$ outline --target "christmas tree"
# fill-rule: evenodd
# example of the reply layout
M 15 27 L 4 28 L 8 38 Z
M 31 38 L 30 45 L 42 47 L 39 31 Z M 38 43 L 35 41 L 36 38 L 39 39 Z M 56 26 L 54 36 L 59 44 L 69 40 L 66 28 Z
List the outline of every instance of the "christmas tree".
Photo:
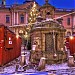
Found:
M 36 18 L 38 15 L 37 4 L 36 6 L 35 1 L 33 5 L 33 6 L 30 11 L 29 16 L 29 21 L 28 19 L 29 23 L 33 23 L 36 22 Z

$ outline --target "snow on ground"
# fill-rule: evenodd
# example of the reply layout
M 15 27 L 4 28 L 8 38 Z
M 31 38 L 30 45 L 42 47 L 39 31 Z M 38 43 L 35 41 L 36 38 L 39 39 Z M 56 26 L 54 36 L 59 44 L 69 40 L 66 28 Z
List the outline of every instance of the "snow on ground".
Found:
M 65 69 L 69 69 L 71 67 L 68 67 L 67 63 L 61 63 L 63 64 L 58 64 L 46 65 L 45 71 L 46 69 L 46 71 L 53 70 L 58 70 Z
M 26 69 L 26 71 L 24 71 L 24 69 L 19 65 L 20 66 L 17 72 L 16 73 L 15 67 L 16 69 L 16 64 L 12 65 L 11 65 L 3 68 L 2 72 L 0 70 L 0 73 L 8 73 L 11 74 L 16 75 L 20 73 L 24 74 L 27 73 L 33 73 L 40 72 L 36 70 L 32 68 L 30 69 Z M 61 64 L 56 64 L 48 65 L 46 64 L 45 70 L 41 71 L 41 72 L 46 71 L 50 71 L 54 70 L 58 71 L 59 70 L 63 70 L 70 69 L 70 67 L 68 67 L 67 63 L 63 63 Z
M 33 73 L 33 74 L 34 75 L 42 75 L 40 74 L 34 74 L 34 73 L 45 72 L 45 73 L 48 72 L 54 74 L 58 73 L 62 72 L 61 73 L 64 71 L 64 72 L 68 71 L 68 73 L 71 72 L 71 70 L 70 66 L 69 68 L 67 63 L 58 64 L 54 64 L 50 65 L 46 64 L 45 69 L 41 71 L 37 71 L 34 67 L 30 67 L 26 68 L 26 70 L 24 70 L 24 68 L 20 65 L 20 61 L 21 57 L 20 57 L 14 60 L 2 67 L 0 67 L 0 75 L 1 75 L 6 73 L 15 75 L 19 74 L 17 75 L 21 74 L 21 75 L 25 74 L 26 75 L 25 73 L 28 73 L 30 75 L 30 73 Z M 16 65 L 18 65 L 19 66 L 16 72 Z M 41 74 L 44 75 L 49 75 L 47 74 Z M 73 70 L 72 71 L 75 71 L 75 70 Z M 75 69 L 75 66 L 74 68 Z M 55 72 L 56 73 L 54 73 L 54 72 Z M 59 75 L 60 74 L 58 74 L 58 75 Z M 72 68 L 72 69 L 73 69 L 73 68 Z M 60 72 L 59 72 L 59 71 L 60 71 Z
M 21 57 L 18 58 L 14 60 L 2 67 L 0 67 L 0 75 L 4 74 L 3 75 L 9 75 L 9 74 L 12 74 L 12 75 L 48 75 L 48 73 L 51 73 L 51 74 L 49 74 L 49 75 L 51 75 L 51 74 L 55 74 L 55 75 L 69 75 L 70 74 L 71 75 L 70 73 L 73 73 L 72 75 L 75 75 L 75 67 L 68 67 L 68 64 L 67 63 L 62 63 L 62 64 L 52 64 L 52 65 L 48 65 L 47 63 L 44 70 L 41 71 L 38 71 L 35 68 L 32 67 L 26 68 L 26 70 L 24 70 L 24 68 L 20 65 L 20 62 L 21 60 L 20 59 L 21 59 Z M 18 65 L 19 66 L 16 72 L 16 65 Z M 26 59 L 29 59 L 29 58 L 26 58 Z M 27 56 L 29 56 L 29 54 Z M 66 72 L 67 74 L 65 74 Z M 64 73 L 64 74 L 61 73 Z M 27 60 L 28 61 L 28 60 Z M 68 73 L 69 73 L 69 74 Z
M 15 66 L 8 66 L 10 67 L 5 67 L 4 69 L 4 73 L 11 73 L 15 72 Z

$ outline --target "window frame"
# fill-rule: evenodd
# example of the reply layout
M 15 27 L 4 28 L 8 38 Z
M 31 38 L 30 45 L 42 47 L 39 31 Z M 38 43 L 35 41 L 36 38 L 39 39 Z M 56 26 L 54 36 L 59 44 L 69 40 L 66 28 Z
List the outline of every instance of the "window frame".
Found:
M 70 25 L 70 18 L 68 16 L 67 21 L 67 25 Z
M 20 15 L 20 23 L 24 23 L 24 15 Z
M 10 15 L 6 15 L 6 23 L 10 23 Z

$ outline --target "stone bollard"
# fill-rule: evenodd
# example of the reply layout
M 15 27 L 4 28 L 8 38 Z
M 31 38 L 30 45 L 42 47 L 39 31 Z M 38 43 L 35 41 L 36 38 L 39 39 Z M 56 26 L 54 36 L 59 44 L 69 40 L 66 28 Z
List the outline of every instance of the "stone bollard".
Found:
M 4 73 L 4 67 L 0 67 L 0 73 Z
M 17 73 L 19 66 L 19 65 L 17 63 L 15 70 Z
M 26 65 L 29 65 L 30 63 L 30 52 L 29 51 L 25 51 L 25 56 L 26 60 L 24 61 L 26 61 Z
M 73 56 L 69 56 L 68 61 L 68 66 L 71 67 L 75 66 L 74 61 L 74 57 Z
M 45 60 L 46 58 L 45 57 L 41 57 L 38 67 L 39 72 L 40 71 L 44 69 L 45 69 L 45 64 L 46 64 Z
M 25 65 L 26 64 L 25 59 L 25 54 L 26 53 L 22 52 L 21 57 L 21 66 Z

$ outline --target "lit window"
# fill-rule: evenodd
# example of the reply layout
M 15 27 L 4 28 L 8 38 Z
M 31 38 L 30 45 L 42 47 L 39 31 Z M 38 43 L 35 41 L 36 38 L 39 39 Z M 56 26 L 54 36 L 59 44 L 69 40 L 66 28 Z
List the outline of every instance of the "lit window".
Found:
M 23 23 L 24 23 L 24 15 L 21 15 L 20 18 L 20 22 Z
M 6 15 L 6 23 L 10 23 L 10 15 Z
M 70 25 L 70 18 L 67 18 L 67 25 Z

